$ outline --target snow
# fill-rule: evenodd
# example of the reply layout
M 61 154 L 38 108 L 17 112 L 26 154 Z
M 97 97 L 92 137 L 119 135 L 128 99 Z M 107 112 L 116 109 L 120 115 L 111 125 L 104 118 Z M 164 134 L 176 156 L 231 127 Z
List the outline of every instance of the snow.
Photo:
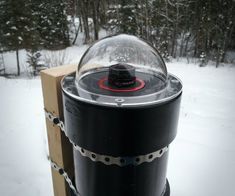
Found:
M 1 130 L 0 139 L 0 152 L 1 156 L 0 163 L 0 195 L 11 196 L 17 195 L 28 196 L 53 196 L 52 185 L 49 163 L 47 159 L 47 147 L 45 121 L 43 111 L 42 96 L 40 82 L 39 78 L 30 80 L 26 79 L 8 79 L 0 78 L 0 90 L 1 94 L 0 99 L 0 106 L 1 110 L 0 117 Z
M 234 183 L 235 179 L 235 144 L 234 140 L 235 136 L 235 106 L 234 102 L 235 92 L 235 68 L 230 66 L 216 68 L 213 66 L 209 66 L 200 68 L 196 65 L 191 63 L 187 64 L 185 60 L 181 60 L 167 63 L 168 71 L 178 76 L 182 81 L 184 85 L 180 116 L 177 137 L 171 145 L 168 166 L 168 172 L 167 176 L 171 186 L 171 196 L 208 196 L 235 195 Z M 7 79 L 0 77 L 0 106 L 1 110 L 0 117 L 1 130 L 0 139 L 0 195 L 11 196 L 19 195 L 26 196 L 53 196 L 51 177 L 47 146 L 45 121 L 44 117 L 40 78 L 38 77 L 31 79 L 24 78 L 14 79 Z M 67 49 L 69 63 L 77 63 L 82 54 L 87 46 L 80 47 L 72 47 Z M 9 58 L 5 58 L 6 62 L 14 64 L 9 52 Z M 25 52 L 21 50 L 21 55 Z
M 11 28 L 12 30 L 16 30 L 18 29 L 14 26 L 12 26 Z
M 89 46 L 85 45 L 84 45 L 79 47 L 77 46 L 73 46 L 69 47 L 64 50 L 51 51 L 47 50 L 41 50 L 40 52 L 42 56 L 40 60 L 41 60 L 46 63 L 46 66 L 53 67 L 53 66 L 57 66 L 63 64 L 72 64 L 70 63 L 76 64 L 78 63 L 83 53 L 87 48 Z M 15 52 L 11 51 L 12 52 L 6 52 L 3 54 L 4 58 L 4 62 L 6 66 L 6 73 L 16 73 L 17 71 L 16 60 L 16 56 Z M 19 57 L 21 68 L 21 73 L 22 71 L 25 75 L 29 74 L 30 69 L 26 61 L 27 61 L 27 54 L 26 50 L 20 50 L 19 53 Z
M 83 45 L 84 37 L 83 33 L 79 33 L 76 41 L 75 45 L 74 45 L 63 50 L 57 50 L 53 51 L 49 50 L 42 50 L 38 52 L 40 52 L 42 56 L 40 60 L 43 62 L 45 62 L 45 66 L 51 67 L 68 64 L 78 64 L 81 57 L 81 56 L 88 47 L 88 45 Z M 4 61 L 6 70 L 4 71 L 8 74 L 16 74 L 17 72 L 16 59 L 16 53 L 13 51 L 9 51 L 11 52 L 7 52 L 3 53 Z M 25 50 L 19 50 L 19 58 L 21 70 L 21 73 L 23 73 L 23 75 L 30 75 L 31 68 L 28 66 L 27 59 L 27 51 Z M 107 36 L 108 34 L 104 29 L 100 29 L 99 33 L 99 37 L 100 39 Z M 20 37 L 18 37 L 18 39 L 23 39 Z
M 181 111 L 178 129 L 178 136 L 171 146 L 168 169 L 168 177 L 170 181 L 172 192 L 171 196 L 204 196 L 211 195 L 215 196 L 226 195 L 235 195 L 235 191 L 233 187 L 235 179 L 235 144 L 234 140 L 235 136 L 235 107 L 234 103 L 235 91 L 235 69 L 231 67 L 225 67 L 217 69 L 213 67 L 208 67 L 200 68 L 179 62 L 169 63 L 169 71 L 180 77 L 184 84 L 183 97 L 181 107 Z

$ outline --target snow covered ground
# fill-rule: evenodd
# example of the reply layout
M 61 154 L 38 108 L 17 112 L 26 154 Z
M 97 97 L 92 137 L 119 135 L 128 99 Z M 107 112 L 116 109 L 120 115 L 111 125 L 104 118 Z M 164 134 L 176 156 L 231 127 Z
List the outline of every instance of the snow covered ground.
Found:
M 188 64 L 183 60 L 167 64 L 169 71 L 179 77 L 183 82 L 184 86 L 180 117 L 177 138 L 171 145 L 167 175 L 171 186 L 171 196 L 231 196 L 235 195 L 235 152 L 235 68 L 229 67 L 225 67 L 215 68 L 211 66 L 200 68 L 194 64 Z M 47 157 L 47 147 L 46 134 L 40 78 L 26 79 L 6 79 L 0 77 L 0 158 L 0 195 L 7 196 L 53 196 L 50 167 Z M 74 53 L 76 57 L 72 62 L 78 62 L 82 49 Z
M 83 45 L 84 40 L 84 36 L 83 33 L 79 33 L 77 38 L 76 41 L 75 45 L 65 48 L 67 49 L 51 51 L 52 50 L 43 50 L 39 51 L 41 55 L 40 59 L 41 63 L 48 67 L 52 67 L 62 65 L 76 63 L 78 63 L 83 53 L 88 47 L 88 45 Z M 16 53 L 13 51 L 9 51 L 11 52 L 7 52 L 3 53 L 4 62 L 5 66 L 5 70 L 6 74 L 16 74 L 17 72 L 16 59 Z M 32 66 L 31 68 L 27 62 L 27 51 L 25 50 L 19 50 L 19 59 L 21 71 L 21 75 L 23 75 L 23 77 L 28 76 L 32 76 L 31 72 Z M 109 34 L 103 29 L 102 28 L 99 32 L 99 37 L 100 39 L 107 36 Z
M 235 196 L 235 191 L 234 187 L 235 183 L 235 68 L 217 68 L 211 67 L 199 68 L 195 66 L 185 64 L 179 62 L 169 64 L 169 71 L 180 77 L 184 85 L 179 124 L 178 129 L 178 136 L 171 146 L 168 169 L 168 177 L 171 184 L 172 196 Z
M 39 51 L 41 55 L 40 59 L 41 63 L 45 65 L 46 66 L 51 67 L 68 64 L 77 63 L 78 63 L 83 53 L 88 47 L 88 45 L 83 45 L 84 37 L 83 33 L 79 33 L 76 41 L 75 45 L 65 48 L 67 49 L 53 51 L 47 50 L 43 50 Z M 9 51 L 11 52 L 7 52 L 3 53 L 4 62 L 5 66 L 5 72 L 8 74 L 16 74 L 17 72 L 16 59 L 16 55 L 14 51 Z M 19 60 L 21 69 L 21 73 L 23 77 L 27 76 L 31 76 L 30 72 L 32 68 L 28 65 L 27 60 L 27 51 L 25 50 L 20 50 L 19 53 Z M 106 31 L 102 29 L 99 32 L 99 37 L 100 39 L 107 36 L 108 35 Z
M 26 79 L 8 79 L 0 78 L 0 106 L 1 110 L 0 115 L 0 125 L 1 123 L 0 139 L 0 196 L 12 196 L 16 195 L 25 196 L 52 196 L 52 185 L 50 173 L 49 163 L 47 159 L 47 147 L 44 116 L 43 111 L 42 96 L 40 82 L 39 78 L 30 80 Z
M 84 46 L 72 46 L 62 50 L 53 51 L 45 50 L 40 51 L 41 55 L 42 55 L 40 59 L 44 63 L 48 66 L 50 67 L 57 66 L 62 64 L 77 63 L 79 62 L 81 56 L 88 46 L 86 45 L 82 45 Z M 16 60 L 15 52 L 11 51 L 13 52 L 8 52 L 4 53 L 4 62 L 6 66 L 6 73 L 10 74 L 15 73 L 17 73 Z M 19 53 L 20 59 L 21 73 L 22 71 L 25 78 L 25 75 L 29 75 L 30 69 L 29 65 L 26 63 L 27 59 L 27 54 L 26 50 L 20 50 Z

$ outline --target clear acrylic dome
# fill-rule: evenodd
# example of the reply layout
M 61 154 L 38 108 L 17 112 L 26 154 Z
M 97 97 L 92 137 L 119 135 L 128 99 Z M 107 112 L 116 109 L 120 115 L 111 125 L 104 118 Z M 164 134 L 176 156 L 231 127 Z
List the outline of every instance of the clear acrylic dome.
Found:
M 106 68 L 116 64 L 128 64 L 134 67 L 138 70 L 148 70 L 149 72 L 153 72 L 157 73 L 161 76 L 163 81 L 166 83 L 167 77 L 167 69 L 164 62 L 158 52 L 150 45 L 144 41 L 134 36 L 123 34 L 117 35 L 104 38 L 92 45 L 85 53 L 82 57 L 78 66 L 76 74 L 76 79 L 78 83 L 80 78 L 90 70 Z
M 136 106 L 163 102 L 176 96 L 181 92 L 182 86 L 181 82 L 174 76 L 167 73 L 167 69 L 163 60 L 155 48 L 144 41 L 134 36 L 122 34 L 120 35 L 111 36 L 100 40 L 89 47 L 82 57 L 77 68 L 76 74 L 72 74 L 65 77 L 62 82 L 62 87 L 65 92 L 76 99 L 91 103 L 103 105 L 122 106 Z

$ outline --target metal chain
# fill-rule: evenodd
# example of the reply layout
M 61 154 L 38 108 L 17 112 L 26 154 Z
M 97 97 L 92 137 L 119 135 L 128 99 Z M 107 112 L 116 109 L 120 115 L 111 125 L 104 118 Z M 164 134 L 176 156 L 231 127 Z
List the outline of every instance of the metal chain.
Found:
M 51 166 L 54 170 L 58 171 L 59 174 L 62 175 L 68 184 L 69 186 L 72 190 L 75 195 L 76 196 L 80 196 L 80 194 L 77 190 L 73 184 L 72 180 L 70 179 L 67 173 L 63 168 L 59 167 L 56 163 L 51 160 L 50 159 Z
M 76 145 L 74 145 L 74 148 L 80 152 L 82 156 L 90 158 L 92 161 L 97 162 L 101 162 L 106 165 L 116 165 L 121 167 L 129 165 L 134 165 L 136 166 L 141 164 L 145 162 L 151 162 L 157 158 L 160 158 L 168 149 L 168 147 L 165 147 L 159 150 L 145 155 L 141 155 L 130 157 L 116 157 L 107 155 L 103 155 L 92 152 L 88 150 L 86 150 Z
M 131 157 L 117 157 L 106 155 L 97 154 L 97 153 L 87 150 L 77 145 L 72 141 L 70 140 L 65 131 L 65 127 L 63 121 L 59 119 L 61 118 L 54 116 L 52 113 L 48 112 L 45 108 L 45 117 L 55 125 L 58 126 L 68 139 L 73 146 L 75 150 L 79 151 L 82 156 L 86 157 L 95 162 L 101 162 L 106 165 L 116 165 L 121 167 L 129 165 L 134 165 L 136 166 L 141 164 L 145 162 L 151 162 L 157 158 L 158 158 L 162 157 L 164 153 L 168 151 L 168 146 L 154 152 L 148 154 L 135 156 Z M 64 177 L 69 186 L 72 190 L 74 192 L 75 196 L 80 196 L 80 194 L 75 187 L 72 182 L 68 175 L 63 168 L 59 167 L 56 163 L 51 160 L 50 159 L 51 165 L 51 167 L 57 171 L 58 171 L 58 173 Z M 162 194 L 164 195 L 166 188 L 166 186 Z
M 49 112 L 45 109 L 44 108 L 46 118 L 50 121 L 54 123 L 52 124 L 58 125 L 56 126 L 60 127 L 60 128 L 65 134 L 64 124 L 62 120 L 60 120 L 60 118 L 55 116 L 51 113 Z
M 143 155 L 134 156 L 130 157 L 131 156 L 125 157 L 117 157 L 106 155 L 99 154 L 88 150 L 83 148 L 79 146 L 69 139 L 70 138 L 66 135 L 64 123 L 59 118 L 55 116 L 51 113 L 45 110 L 45 114 L 48 120 L 52 122 L 59 127 L 63 131 L 70 142 L 77 151 L 79 151 L 82 156 L 86 157 L 95 162 L 101 162 L 106 165 L 116 165 L 121 167 L 129 165 L 134 165 L 136 166 L 146 162 L 151 162 L 157 158 L 163 157 L 164 153 L 168 151 L 168 146 L 154 152 L 153 152 Z
M 59 174 L 63 176 L 65 180 L 68 184 L 69 186 L 72 190 L 75 195 L 76 196 L 80 196 L 80 194 L 77 190 L 73 184 L 71 179 L 70 179 L 68 175 L 63 168 L 59 167 L 56 163 L 51 160 L 50 161 L 51 167 L 57 171 L 58 171 Z M 61 130 L 62 131 L 65 133 L 64 129 L 64 125 L 63 121 L 62 121 L 57 117 L 55 117 L 52 113 L 48 112 L 45 108 L 45 115 L 48 120 L 52 122 L 53 122 L 53 124 L 57 125 Z M 71 140 L 70 142 L 72 143 Z M 66 136 L 67 138 L 67 135 Z

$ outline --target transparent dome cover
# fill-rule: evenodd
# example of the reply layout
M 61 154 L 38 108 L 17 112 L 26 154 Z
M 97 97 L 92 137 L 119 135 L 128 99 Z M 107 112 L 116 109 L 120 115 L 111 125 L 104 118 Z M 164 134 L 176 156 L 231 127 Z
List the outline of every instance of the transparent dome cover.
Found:
M 173 76 L 168 74 L 166 66 L 163 60 L 155 48 L 154 48 L 143 40 L 131 35 L 122 34 L 120 35 L 110 36 L 100 40 L 89 47 L 82 57 L 77 68 L 76 75 L 65 77 L 62 86 L 64 90 L 72 96 L 81 100 L 95 103 L 108 105 L 129 106 L 138 104 L 146 104 L 156 102 L 160 102 L 169 98 L 181 91 L 182 86 L 180 81 Z M 172 86 L 172 79 L 176 80 L 175 85 L 177 86 Z M 71 84 L 71 77 L 75 78 Z
M 85 53 L 82 57 L 78 66 L 76 77 L 77 82 L 86 72 L 94 69 L 98 69 L 107 68 L 113 65 L 121 63 L 128 64 L 134 67 L 139 70 L 142 69 L 154 72 L 160 73 L 164 82 L 166 82 L 167 76 L 167 69 L 164 62 L 157 51 L 150 45 L 142 40 L 134 36 L 123 34 L 119 35 L 107 37 L 97 42 L 90 47 Z

